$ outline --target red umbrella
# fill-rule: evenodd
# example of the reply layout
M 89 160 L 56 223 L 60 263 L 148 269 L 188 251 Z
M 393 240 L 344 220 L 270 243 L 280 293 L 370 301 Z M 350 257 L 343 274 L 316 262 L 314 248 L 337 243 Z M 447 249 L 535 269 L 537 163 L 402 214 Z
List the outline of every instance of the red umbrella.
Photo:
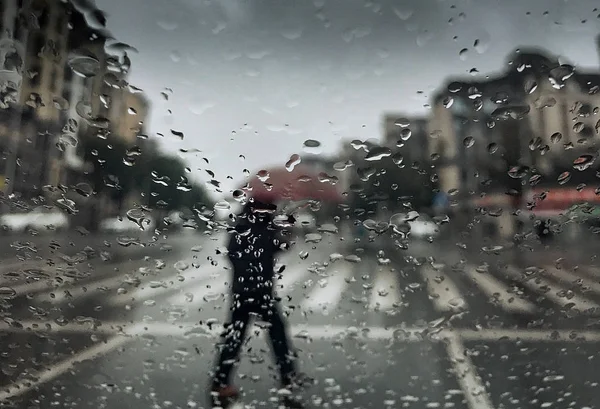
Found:
M 281 200 L 297 201 L 310 199 L 323 201 L 336 202 L 342 201 L 343 197 L 336 185 L 338 181 L 337 177 L 328 175 L 324 172 L 318 173 L 309 167 L 301 165 L 297 165 L 292 170 L 282 167 L 261 170 L 254 176 L 250 180 L 242 189 L 251 197 L 264 202 L 275 202 Z

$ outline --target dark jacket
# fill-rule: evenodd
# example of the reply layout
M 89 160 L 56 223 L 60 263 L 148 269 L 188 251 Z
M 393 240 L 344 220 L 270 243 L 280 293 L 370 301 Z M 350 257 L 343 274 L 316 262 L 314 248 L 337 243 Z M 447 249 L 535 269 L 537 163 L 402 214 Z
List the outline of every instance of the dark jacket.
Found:
M 228 256 L 232 264 L 233 273 L 232 282 L 232 292 L 246 297 L 255 297 L 266 294 L 272 294 L 273 288 L 275 258 L 278 252 L 290 245 L 283 238 L 280 230 L 273 222 L 273 214 L 256 212 L 248 205 L 238 217 L 238 221 L 230 236 L 228 247 Z

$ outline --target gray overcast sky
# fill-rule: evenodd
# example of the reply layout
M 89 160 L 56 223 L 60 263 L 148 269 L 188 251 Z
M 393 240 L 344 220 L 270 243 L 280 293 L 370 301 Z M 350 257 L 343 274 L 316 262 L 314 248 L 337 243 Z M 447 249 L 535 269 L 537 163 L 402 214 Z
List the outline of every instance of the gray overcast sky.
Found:
M 384 111 L 425 113 L 429 95 L 450 75 L 467 75 L 471 68 L 477 68 L 482 76 L 502 68 L 508 53 L 518 46 L 541 46 L 582 68 L 593 68 L 599 65 L 594 37 L 600 30 L 600 22 L 594 1 L 456 0 L 382 1 L 334 0 L 301 1 L 257 0 L 97 0 L 97 6 L 108 13 L 108 27 L 117 39 L 138 48 L 139 53 L 132 55 L 131 83 L 144 89 L 153 102 L 150 131 L 163 133 L 165 150 L 198 149 L 203 153 L 184 156 L 199 179 L 208 180 L 205 169 L 212 170 L 226 192 L 242 181 L 244 167 L 254 171 L 268 165 L 283 164 L 292 153 L 301 153 L 304 139 L 320 140 L 325 153 L 335 152 L 343 139 L 379 137 L 381 116 Z M 184 131 L 183 142 L 170 135 L 170 128 Z M 165 87 L 174 90 L 167 102 L 159 94 Z M 459 58 L 459 50 L 469 48 L 466 59 Z M 479 42 L 477 49 L 472 46 L 477 38 Z

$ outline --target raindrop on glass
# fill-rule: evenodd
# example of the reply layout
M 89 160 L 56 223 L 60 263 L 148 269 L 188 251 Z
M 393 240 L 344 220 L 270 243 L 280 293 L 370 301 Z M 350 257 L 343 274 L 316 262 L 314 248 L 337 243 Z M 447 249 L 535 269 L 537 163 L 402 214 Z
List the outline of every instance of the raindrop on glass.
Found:
M 571 175 L 569 171 L 564 171 L 566 172 L 562 172 L 558 177 L 557 180 L 560 185 L 562 185 L 566 183 L 571 179 Z
M 412 132 L 409 128 L 404 128 L 406 129 L 402 129 L 400 133 L 400 137 L 402 141 L 406 141 L 411 138 Z
M 526 175 L 529 170 L 528 166 L 524 166 L 518 165 L 519 166 L 514 166 L 509 169 L 508 174 L 511 178 L 517 179 L 521 179 L 522 178 Z
M 550 139 L 553 144 L 559 143 L 560 142 L 562 138 L 562 134 L 560 132 L 556 132 L 551 135 Z
M 376 161 L 380 160 L 385 157 L 388 157 L 392 155 L 391 149 L 390 149 L 386 147 L 373 147 L 368 153 L 365 157 L 366 162 L 367 161 Z
M 587 169 L 594 163 L 595 159 L 596 158 L 592 155 L 588 154 L 585 154 L 580 156 L 574 161 L 573 166 L 576 170 L 583 171 Z
M 454 102 L 454 98 L 450 96 L 448 96 L 444 98 L 442 104 L 443 102 L 443 106 L 448 109 L 449 108 L 453 105 Z
M 394 125 L 402 128 L 406 128 L 406 127 L 410 126 L 410 121 L 408 118 L 402 117 L 403 118 L 398 118 L 394 123 Z

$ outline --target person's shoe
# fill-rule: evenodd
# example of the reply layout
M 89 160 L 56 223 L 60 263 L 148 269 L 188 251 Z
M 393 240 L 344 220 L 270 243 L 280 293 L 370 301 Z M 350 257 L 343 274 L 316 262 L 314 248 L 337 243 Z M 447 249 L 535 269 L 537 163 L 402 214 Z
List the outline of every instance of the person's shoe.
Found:
M 211 397 L 212 407 L 216 407 L 227 408 L 234 402 L 239 399 L 240 395 L 239 390 L 235 386 L 231 385 L 226 386 L 217 388 L 211 390 Z

